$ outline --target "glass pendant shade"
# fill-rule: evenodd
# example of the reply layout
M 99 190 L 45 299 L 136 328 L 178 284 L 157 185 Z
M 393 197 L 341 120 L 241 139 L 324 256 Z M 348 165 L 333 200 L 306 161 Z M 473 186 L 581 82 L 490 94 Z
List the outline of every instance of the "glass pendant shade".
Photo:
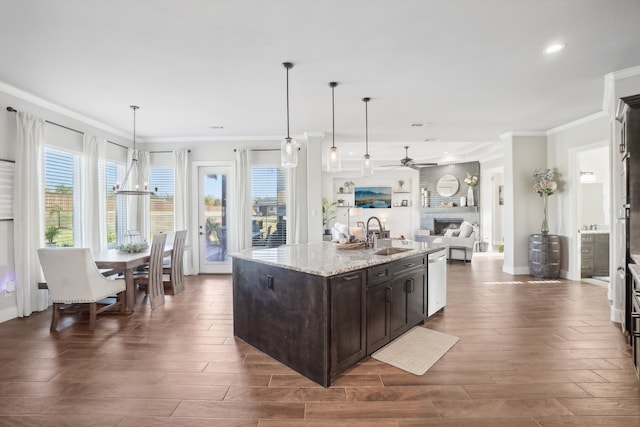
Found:
M 361 174 L 363 177 L 366 176 L 372 176 L 373 174 L 373 167 L 371 159 L 369 154 L 365 154 L 362 165 Z
M 298 144 L 293 138 L 287 137 L 282 140 L 281 145 L 281 166 L 285 168 L 293 168 L 297 166 L 298 158 Z
M 329 147 L 327 161 L 327 172 L 339 172 L 341 169 L 341 155 L 340 151 L 337 147 L 333 146 Z

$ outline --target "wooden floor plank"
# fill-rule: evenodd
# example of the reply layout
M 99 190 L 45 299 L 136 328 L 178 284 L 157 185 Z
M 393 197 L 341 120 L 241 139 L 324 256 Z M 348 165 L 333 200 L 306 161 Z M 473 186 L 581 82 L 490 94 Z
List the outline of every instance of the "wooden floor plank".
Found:
M 527 276 L 512 276 L 502 272 L 502 257 L 478 252 L 469 264 L 448 263 L 447 307 L 426 321 L 426 327 L 460 337 L 460 341 L 421 377 L 369 358 L 334 379 L 331 389 L 323 388 L 233 336 L 232 289 L 230 275 L 188 276 L 184 293 L 166 297 L 165 305 L 151 312 L 142 293 L 137 294 L 136 312 L 128 316 L 100 316 L 95 332 L 88 330 L 86 319 L 70 317 L 63 320 L 57 333 L 49 333 L 50 310 L 0 324 L 0 364 L 0 425 L 43 426 L 53 425 L 86 426 L 152 426 L 307 427 L 493 426 L 640 426 L 640 386 L 633 372 L 629 349 L 618 325 L 610 321 L 606 288 L 579 281 L 546 281 Z

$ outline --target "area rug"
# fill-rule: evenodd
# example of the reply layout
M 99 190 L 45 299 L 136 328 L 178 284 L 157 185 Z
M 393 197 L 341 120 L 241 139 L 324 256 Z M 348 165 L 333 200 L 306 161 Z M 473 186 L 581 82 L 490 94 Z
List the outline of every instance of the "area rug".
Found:
M 371 357 L 382 362 L 389 364 L 416 375 L 422 375 L 446 353 L 459 339 L 458 337 L 446 334 L 436 331 L 416 326 L 404 334 L 371 355 Z

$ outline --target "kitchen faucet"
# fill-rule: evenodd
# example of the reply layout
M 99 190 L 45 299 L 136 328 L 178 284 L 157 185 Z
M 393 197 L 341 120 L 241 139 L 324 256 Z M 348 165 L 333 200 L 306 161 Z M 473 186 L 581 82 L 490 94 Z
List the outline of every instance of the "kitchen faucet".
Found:
M 369 224 L 371 220 L 373 220 L 377 221 L 378 225 L 378 229 L 381 233 L 382 229 L 382 225 L 381 222 L 378 217 L 372 216 L 367 220 L 366 227 L 366 246 L 370 246 L 368 245 L 376 240 L 374 238 L 370 236 L 369 228 Z M 369 241 L 370 237 L 372 241 L 372 242 Z

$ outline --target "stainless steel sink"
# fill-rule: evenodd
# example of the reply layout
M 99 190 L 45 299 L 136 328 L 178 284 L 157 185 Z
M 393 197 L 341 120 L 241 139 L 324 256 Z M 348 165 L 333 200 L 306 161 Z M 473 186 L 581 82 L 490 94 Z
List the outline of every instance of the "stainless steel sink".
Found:
M 413 249 L 409 248 L 389 247 L 385 248 L 382 248 L 373 253 L 379 255 L 390 255 L 398 253 L 408 251 Z

